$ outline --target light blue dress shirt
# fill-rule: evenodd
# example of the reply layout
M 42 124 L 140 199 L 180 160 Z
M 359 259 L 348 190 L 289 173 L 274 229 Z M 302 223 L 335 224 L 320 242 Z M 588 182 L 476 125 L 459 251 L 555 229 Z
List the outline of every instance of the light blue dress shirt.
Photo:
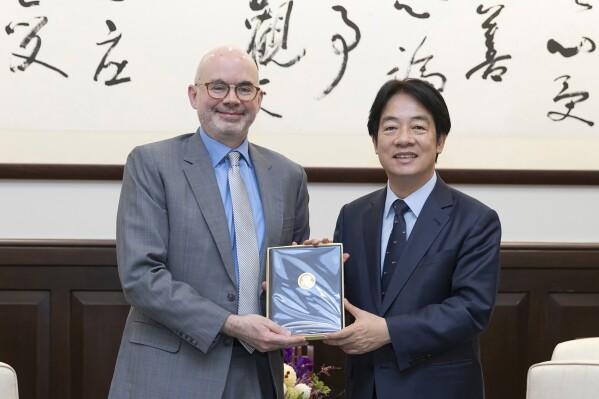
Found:
M 265 239 L 265 225 L 263 208 L 257 181 L 253 165 L 249 153 L 249 147 L 247 137 L 238 148 L 232 149 L 210 137 L 201 127 L 200 130 L 200 136 L 204 143 L 211 159 L 224 208 L 230 233 L 231 241 L 233 244 L 233 251 L 237 281 L 237 286 L 239 286 L 239 277 L 234 228 L 232 203 L 228 181 L 228 172 L 230 163 L 227 156 L 228 153 L 233 150 L 240 152 L 241 156 L 239 162 L 242 179 L 246 187 L 252 211 L 258 241 L 260 257 L 262 265 L 262 250 Z
M 409 206 L 410 210 L 403 215 L 406 223 L 406 240 L 408 240 L 412 230 L 421 211 L 424 204 L 433 190 L 437 180 L 436 171 L 430 180 L 417 190 L 405 198 L 400 198 Z M 392 208 L 392 203 L 399 198 L 392 192 L 388 181 L 381 235 L 381 244 L 380 271 L 382 276 L 385 254 L 388 241 L 392 230 L 395 213 Z

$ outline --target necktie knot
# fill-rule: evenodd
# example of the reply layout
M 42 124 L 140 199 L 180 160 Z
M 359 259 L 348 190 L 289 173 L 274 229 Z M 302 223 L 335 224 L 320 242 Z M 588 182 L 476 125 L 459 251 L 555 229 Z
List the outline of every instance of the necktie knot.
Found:
M 231 165 L 231 167 L 239 166 L 240 155 L 242 155 L 237 151 L 230 151 L 227 155 L 228 158 Z
M 408 211 L 410 210 L 409 206 L 402 200 L 398 199 L 393 202 L 392 206 L 394 210 L 396 216 L 401 217 Z

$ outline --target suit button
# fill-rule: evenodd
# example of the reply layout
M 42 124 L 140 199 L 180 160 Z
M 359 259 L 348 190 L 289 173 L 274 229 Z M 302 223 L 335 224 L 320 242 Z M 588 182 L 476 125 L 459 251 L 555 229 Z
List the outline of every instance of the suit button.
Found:
M 235 301 L 236 297 L 235 293 L 231 292 L 228 292 L 227 297 L 227 299 L 231 302 Z
M 223 341 L 224 346 L 231 346 L 232 342 L 232 338 L 230 337 L 226 337 L 228 338 L 224 338 Z
M 374 370 L 374 366 L 373 363 L 368 363 L 368 369 L 369 371 L 373 371 Z

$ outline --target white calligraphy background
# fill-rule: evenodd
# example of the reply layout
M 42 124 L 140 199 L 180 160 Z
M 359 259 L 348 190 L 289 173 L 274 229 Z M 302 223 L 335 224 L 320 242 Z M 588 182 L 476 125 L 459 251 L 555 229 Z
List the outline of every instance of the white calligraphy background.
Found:
M 599 69 L 599 49 L 567 58 L 547 51 L 547 41 L 553 39 L 565 47 L 576 47 L 584 36 L 599 44 L 599 4 L 589 10 L 573 1 L 508 0 L 502 1 L 401 1 L 419 13 L 429 12 L 430 18 L 418 19 L 394 7 L 395 1 L 295 1 L 291 5 L 286 49 L 280 48 L 282 35 L 272 35 L 273 59 L 282 63 L 306 52 L 298 62 L 286 69 L 272 62 L 260 66 L 261 78 L 268 80 L 263 108 L 283 116 L 277 119 L 261 111 L 252 129 L 251 140 L 279 150 L 305 166 L 378 167 L 366 129 L 369 107 L 380 85 L 391 77 L 405 78 L 414 52 L 426 37 L 415 58 L 431 57 L 424 74 L 441 73 L 448 79 L 443 90 L 454 124 L 439 164 L 442 168 L 599 169 Z M 0 24 L 13 25 L 14 33 L 0 32 L 0 162 L 101 163 L 123 164 L 132 146 L 196 130 L 198 122 L 185 94 L 201 55 L 211 48 L 227 42 L 248 49 L 253 30 L 244 25 L 263 12 L 251 11 L 249 1 L 148 0 L 144 1 L 76 0 L 39 0 L 39 6 L 22 7 L 17 0 L 0 2 Z M 10 54 L 28 54 L 18 46 L 29 28 L 15 25 L 44 15 L 49 21 L 37 34 L 43 39 L 37 59 L 66 72 L 68 79 L 36 63 L 24 71 L 11 72 L 9 67 L 21 61 Z M 120 77 L 131 77 L 131 82 L 107 87 L 104 82 L 114 76 L 115 68 L 103 69 L 96 83 L 92 78 L 108 47 L 96 45 L 110 38 L 106 20 L 112 20 L 122 37 L 107 61 L 129 61 Z M 570 74 L 568 92 L 589 92 L 589 100 L 577 103 L 570 114 L 595 123 L 593 127 L 572 118 L 555 122 L 546 116 L 551 111 L 565 113 L 567 100 L 553 101 L 563 87 L 558 77 Z M 331 39 L 338 34 L 351 46 L 357 35 L 332 6 L 342 6 L 360 31 L 360 41 L 349 54 L 345 72 L 337 86 L 327 95 L 322 95 L 340 71 L 343 56 L 339 42 Z M 512 58 L 494 64 L 508 69 L 499 82 L 482 78 L 484 67 L 467 79 L 465 73 L 484 61 L 489 49 Z M 278 16 L 291 2 L 268 1 L 273 18 L 263 23 L 261 31 L 271 26 Z M 489 22 L 497 25 L 493 33 L 481 26 L 501 5 L 505 7 Z M 412 66 L 408 76 L 419 77 L 422 63 Z M 476 11 L 479 6 L 490 11 L 481 15 Z M 492 43 L 486 42 L 485 33 L 492 34 Z M 431 77 L 430 82 L 438 86 L 441 80 Z

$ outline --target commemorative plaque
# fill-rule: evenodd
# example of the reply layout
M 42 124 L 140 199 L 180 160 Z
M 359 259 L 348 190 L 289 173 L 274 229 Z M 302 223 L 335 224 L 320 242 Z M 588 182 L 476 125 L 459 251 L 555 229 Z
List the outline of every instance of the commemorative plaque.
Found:
M 288 330 L 293 334 L 302 335 L 309 339 L 323 339 L 323 334 L 340 330 L 344 327 L 342 244 L 322 244 L 317 246 L 303 245 L 276 247 L 269 247 L 267 253 L 267 317 Z

